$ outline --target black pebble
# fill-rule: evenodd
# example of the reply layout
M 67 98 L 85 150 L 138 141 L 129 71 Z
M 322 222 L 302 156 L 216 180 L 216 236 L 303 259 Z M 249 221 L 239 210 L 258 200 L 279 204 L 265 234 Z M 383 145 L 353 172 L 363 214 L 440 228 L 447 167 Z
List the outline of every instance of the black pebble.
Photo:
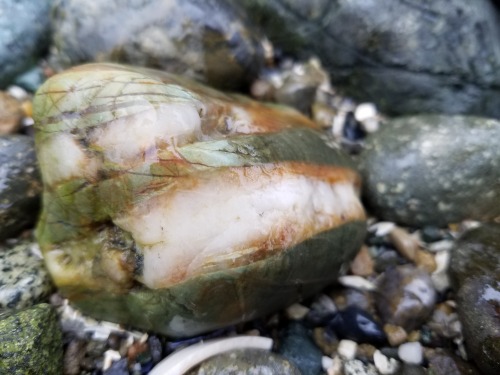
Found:
M 375 345 L 384 345 L 387 341 L 387 337 L 380 324 L 376 322 L 371 315 L 356 306 L 350 306 L 343 310 L 338 312 L 329 323 L 329 327 L 342 339 L 349 339 L 361 343 L 367 343 Z

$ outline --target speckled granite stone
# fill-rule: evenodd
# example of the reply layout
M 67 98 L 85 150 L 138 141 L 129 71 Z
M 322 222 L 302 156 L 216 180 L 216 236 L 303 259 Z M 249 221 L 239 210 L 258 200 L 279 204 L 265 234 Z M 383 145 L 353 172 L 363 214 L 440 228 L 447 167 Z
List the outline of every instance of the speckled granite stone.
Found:
M 40 255 L 37 245 L 33 243 L 24 243 L 10 248 L 0 248 L 0 312 L 6 309 L 18 309 L 28 307 L 48 296 L 53 287 Z

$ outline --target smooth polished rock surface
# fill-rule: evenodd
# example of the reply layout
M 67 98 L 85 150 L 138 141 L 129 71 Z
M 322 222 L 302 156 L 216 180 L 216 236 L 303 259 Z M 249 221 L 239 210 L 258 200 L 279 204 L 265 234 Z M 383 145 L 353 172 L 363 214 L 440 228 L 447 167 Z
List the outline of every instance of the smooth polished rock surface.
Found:
M 50 272 L 60 290 L 85 312 L 93 316 L 175 336 L 187 336 L 251 319 L 287 306 L 299 299 L 316 292 L 336 279 L 339 268 L 356 255 L 365 235 L 364 211 L 358 198 L 359 177 L 350 160 L 328 136 L 318 131 L 315 124 L 292 109 L 260 104 L 240 96 L 226 95 L 183 78 L 156 71 L 109 64 L 91 64 L 69 70 L 48 80 L 37 93 L 34 102 L 37 150 L 45 189 L 42 215 L 36 232 Z
M 277 48 L 301 58 L 317 55 L 330 73 L 334 85 L 356 99 L 364 101 L 374 101 L 383 112 L 392 114 L 429 113 L 477 114 L 500 118 L 500 102 L 498 91 L 500 80 L 500 47 L 498 13 L 489 0 L 410 1 L 406 0 L 279 0 L 275 1 L 259 0 L 232 0 L 236 5 L 244 7 L 252 21 L 260 26 Z
M 37 1 L 25 0 L 0 0 L 0 88 L 4 88 L 14 81 L 17 75 L 29 68 L 42 54 L 49 44 L 50 10 L 53 0 L 41 0 Z
M 500 121 L 478 117 L 435 115 L 420 115 L 393 119 L 381 126 L 381 130 L 367 138 L 365 150 L 361 154 L 361 166 L 366 203 L 373 213 L 382 219 L 410 226 L 424 226 L 432 225 L 441 226 L 466 220 L 493 221 L 500 216 L 500 168 L 500 149 L 497 144 L 500 134 Z
M 0 241 L 10 237 L 14 237 L 23 229 L 34 224 L 37 219 L 42 185 L 40 177 L 35 154 L 33 138 L 25 135 L 9 135 L 7 136 L 0 136 Z
M 53 37 L 52 62 L 56 65 L 67 67 L 86 62 L 103 61 L 113 61 L 159 69 L 179 74 L 187 75 L 220 88 L 235 90 L 247 85 L 257 74 L 264 61 L 264 52 L 257 28 L 251 28 L 245 18 L 244 12 L 223 0 L 196 1 L 192 0 L 175 1 L 167 0 L 115 0 L 89 3 L 84 0 L 66 0 L 55 3 L 52 20 Z

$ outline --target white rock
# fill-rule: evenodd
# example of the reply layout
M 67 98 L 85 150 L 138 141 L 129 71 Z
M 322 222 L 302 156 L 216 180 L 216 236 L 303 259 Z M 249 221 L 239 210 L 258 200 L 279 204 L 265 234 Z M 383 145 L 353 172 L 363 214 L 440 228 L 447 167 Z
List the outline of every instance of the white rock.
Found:
M 104 353 L 103 368 L 104 371 L 111 367 L 112 363 L 121 359 L 121 356 L 119 352 L 117 351 L 112 350 L 108 350 Z
M 453 247 L 454 243 L 452 240 L 443 240 L 435 242 L 434 242 L 428 245 L 428 250 L 434 252 L 438 252 L 450 250 Z
M 368 228 L 368 231 L 373 232 L 375 232 L 375 235 L 381 237 L 379 236 L 384 236 L 390 233 L 395 227 L 396 226 L 394 222 L 385 222 L 381 221 L 376 223 L 372 225 Z
M 341 340 L 339 343 L 337 350 L 339 356 L 347 360 L 351 360 L 355 358 L 356 353 L 357 349 L 357 343 L 351 340 Z
M 344 286 L 364 291 L 372 291 L 376 289 L 376 285 L 372 282 L 360 276 L 352 275 L 347 275 L 343 276 L 340 276 L 338 279 L 339 283 Z
M 403 344 L 399 346 L 398 351 L 398 355 L 400 359 L 404 362 L 408 364 L 415 364 L 417 365 L 422 363 L 423 357 L 423 350 L 422 345 L 418 342 L 409 342 Z
M 356 360 L 351 360 L 346 362 L 344 365 L 344 375 L 377 375 L 379 374 L 375 366 L 374 366 L 370 364 L 365 364 L 360 360 L 358 360 L 354 359 Z
M 334 301 L 328 296 L 324 294 L 321 294 L 313 303 L 311 306 L 312 309 L 321 311 L 334 312 L 338 311 L 338 309 Z
M 309 308 L 301 304 L 297 303 L 290 305 L 286 310 L 286 316 L 291 320 L 300 320 L 304 318 L 310 310 Z
M 450 261 L 450 250 L 440 251 L 435 255 L 436 266 L 436 270 L 431 274 L 431 278 L 434 286 L 437 291 L 442 292 L 450 287 L 450 280 L 448 274 L 448 269 Z
M 399 363 L 396 359 L 387 357 L 378 350 L 376 350 L 373 356 L 375 366 L 379 372 L 383 375 L 388 375 L 396 373 L 399 368 Z
M 356 108 L 354 114 L 356 120 L 360 123 L 364 130 L 368 133 L 372 133 L 377 131 L 379 127 L 379 123 L 376 106 L 372 103 L 360 103 Z
M 7 90 L 8 94 L 14 98 L 20 101 L 22 101 L 28 99 L 28 95 L 29 96 L 26 90 L 19 86 L 13 85 L 12 85 L 7 88 Z
M 339 356 L 335 356 L 333 359 L 329 357 L 323 355 L 322 360 L 322 365 L 324 370 L 327 374 L 328 375 L 343 375 L 343 364 L 342 360 Z

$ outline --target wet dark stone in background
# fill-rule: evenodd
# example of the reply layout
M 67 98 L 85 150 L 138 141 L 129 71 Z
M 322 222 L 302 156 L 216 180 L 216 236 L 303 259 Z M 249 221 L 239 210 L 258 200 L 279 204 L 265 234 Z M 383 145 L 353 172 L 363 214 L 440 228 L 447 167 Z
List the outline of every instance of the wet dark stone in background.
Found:
M 114 0 L 93 3 L 91 7 L 87 0 L 66 0 L 55 4 L 52 23 L 55 52 L 51 58 L 52 63 L 65 67 L 91 61 L 113 61 L 161 69 L 174 73 L 182 74 L 202 80 L 215 87 L 233 90 L 239 89 L 255 78 L 264 62 L 264 53 L 260 43 L 258 29 L 248 29 L 244 12 L 222 0 L 197 1 L 193 0 L 174 1 L 152 0 Z
M 37 164 L 34 147 L 34 143 L 31 137 L 23 135 L 10 135 L 8 136 L 0 136 L 0 241 L 7 238 L 15 236 L 23 229 L 37 221 L 40 196 L 42 187 Z
M 50 18 L 49 16 L 52 0 L 0 0 L 0 88 L 4 88 L 14 81 L 17 75 L 23 72 L 31 66 L 35 64 L 38 58 L 44 53 L 48 46 L 50 37 L 49 29 L 50 23 Z
M 308 0 L 230 0 L 243 6 L 256 24 L 260 25 L 275 45 L 286 53 L 302 57 L 317 55 L 330 73 L 335 86 L 344 90 L 347 95 L 359 100 L 373 100 L 385 113 L 396 114 L 436 112 L 447 113 L 469 113 L 500 117 L 500 99 L 499 93 L 500 73 L 500 45 L 498 15 L 489 0 L 410 1 L 404 0 L 354 1 Z

